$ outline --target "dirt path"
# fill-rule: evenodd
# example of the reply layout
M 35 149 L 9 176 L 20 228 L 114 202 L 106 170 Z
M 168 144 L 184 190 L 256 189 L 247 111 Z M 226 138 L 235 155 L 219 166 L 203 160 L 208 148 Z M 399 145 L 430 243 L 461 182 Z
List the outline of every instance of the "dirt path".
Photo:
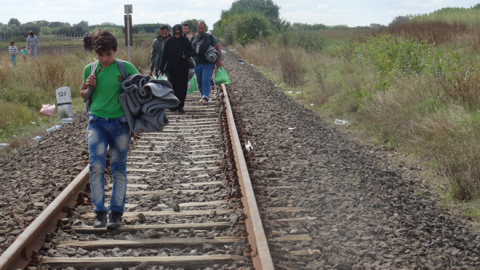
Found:
M 224 66 L 233 81 L 229 88 L 233 106 L 241 118 L 237 124 L 241 130 L 243 140 L 252 142 L 253 150 L 247 153 L 251 175 L 263 210 L 262 215 L 265 220 L 265 229 L 269 237 L 299 234 L 308 234 L 312 240 L 289 244 L 271 242 L 270 246 L 277 269 L 480 269 L 480 238 L 469 229 L 463 222 L 436 208 L 436 203 L 428 194 L 416 192 L 421 181 L 417 176 L 418 170 L 399 161 L 392 164 L 389 152 L 356 144 L 333 126 L 323 123 L 321 117 L 305 109 L 290 99 L 251 66 L 241 62 L 232 52 L 228 52 Z M 0 254 L 4 251 L 22 230 L 68 183 L 89 162 L 85 136 L 86 120 L 83 114 L 77 114 L 74 123 L 63 125 L 62 129 L 44 137 L 41 144 L 21 150 L 15 154 L 0 160 L 0 215 Z M 307 221 L 282 223 L 269 222 L 275 218 L 307 217 Z M 301 212 L 270 212 L 270 207 L 301 207 Z M 311 256 L 288 256 L 289 252 L 295 250 L 315 250 Z M 288 189 L 274 188 L 288 185 Z

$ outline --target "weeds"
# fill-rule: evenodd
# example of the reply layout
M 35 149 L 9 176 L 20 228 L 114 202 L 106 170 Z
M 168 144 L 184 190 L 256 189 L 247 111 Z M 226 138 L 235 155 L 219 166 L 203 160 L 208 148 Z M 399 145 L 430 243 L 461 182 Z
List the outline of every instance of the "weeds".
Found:
M 28 141 L 21 138 L 26 135 L 38 132 L 59 119 L 51 118 L 38 114 L 42 104 L 56 104 L 56 95 L 55 90 L 63 86 L 70 86 L 74 110 L 83 110 L 84 106 L 78 90 L 80 89 L 85 65 L 96 60 L 96 55 L 84 52 L 79 45 L 79 49 L 73 49 L 57 51 L 51 50 L 52 54 L 46 49 L 42 50 L 34 61 L 29 59 L 25 62 L 17 58 L 17 67 L 12 69 L 11 65 L 0 67 L 0 79 L 1 83 L 0 90 L 0 142 L 9 142 L 11 146 L 19 146 Z M 142 73 L 149 69 L 149 56 L 152 37 L 148 37 L 148 42 L 138 42 L 139 45 L 131 48 L 131 61 Z M 120 45 L 116 57 L 126 60 L 128 59 L 127 50 Z
M 440 179 L 448 179 L 450 185 L 443 190 L 449 193 L 448 197 L 463 201 L 475 199 L 480 196 L 480 115 L 480 70 L 478 63 L 480 59 L 477 54 L 480 34 L 460 23 L 429 22 L 405 25 L 368 36 L 356 37 L 356 42 L 350 46 L 345 35 L 340 38 L 328 39 L 325 30 L 316 48 L 292 42 L 289 35 L 269 40 L 270 45 L 264 54 L 279 55 L 277 62 L 271 57 L 266 61 L 257 61 L 264 56 L 246 47 L 242 52 L 272 74 L 276 74 L 290 85 L 294 85 L 304 94 L 295 97 L 305 104 L 315 103 L 316 108 L 331 115 L 350 119 L 353 127 L 362 128 L 379 143 L 391 145 L 402 151 L 418 156 L 433 167 Z M 311 37 L 303 33 L 305 39 Z M 321 33 L 309 33 L 313 36 Z
M 303 84 L 303 68 L 300 60 L 298 56 L 294 56 L 292 51 L 287 49 L 280 51 L 278 56 L 281 68 L 282 76 L 284 81 L 289 85 L 295 87 L 299 86 Z

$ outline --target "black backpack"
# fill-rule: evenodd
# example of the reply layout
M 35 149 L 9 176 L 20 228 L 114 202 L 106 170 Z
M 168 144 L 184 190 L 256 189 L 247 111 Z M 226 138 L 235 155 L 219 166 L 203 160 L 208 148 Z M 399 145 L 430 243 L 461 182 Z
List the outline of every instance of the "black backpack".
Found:
M 193 55 L 196 56 L 205 56 L 206 53 L 210 44 L 207 40 L 211 35 L 208 33 L 203 34 L 200 38 L 196 39 L 192 45 L 193 47 Z

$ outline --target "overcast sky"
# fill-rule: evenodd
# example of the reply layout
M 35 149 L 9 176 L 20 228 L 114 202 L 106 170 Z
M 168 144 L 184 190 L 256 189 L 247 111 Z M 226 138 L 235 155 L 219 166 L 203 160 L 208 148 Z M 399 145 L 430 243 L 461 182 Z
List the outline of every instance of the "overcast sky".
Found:
M 91 25 L 99 24 L 103 22 L 110 22 L 123 26 L 124 5 L 129 4 L 133 6 L 132 20 L 133 24 L 154 23 L 167 23 L 173 25 L 188 19 L 204 19 L 209 27 L 219 20 L 222 10 L 228 10 L 234 0 L 185 0 L 181 1 L 135 0 L 126 1 L 112 0 L 87 0 L 67 1 L 63 0 L 25 1 L 13 1 L 1 0 L 2 4 L 0 10 L 0 22 L 7 24 L 10 18 L 16 18 L 22 23 L 39 20 L 67 22 L 73 25 L 85 20 Z M 413 15 L 429 13 L 445 7 L 458 7 L 469 8 L 480 2 L 471 0 L 371 0 L 366 1 L 348 0 L 273 0 L 280 8 L 280 17 L 292 23 L 324 24 L 328 26 L 338 25 L 357 26 L 367 26 L 373 23 L 387 25 L 397 16 Z

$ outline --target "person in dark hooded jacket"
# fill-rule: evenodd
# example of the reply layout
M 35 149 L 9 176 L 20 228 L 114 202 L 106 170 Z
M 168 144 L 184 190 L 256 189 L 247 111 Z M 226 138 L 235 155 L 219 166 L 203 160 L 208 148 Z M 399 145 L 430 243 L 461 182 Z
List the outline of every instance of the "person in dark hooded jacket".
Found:
M 166 73 L 169 81 L 172 85 L 175 96 L 180 100 L 180 104 L 176 107 L 170 110 L 174 111 L 178 110 L 179 113 L 185 113 L 184 106 L 188 85 L 188 79 L 189 69 L 187 59 L 192 56 L 193 50 L 191 42 L 182 34 L 182 25 L 178 24 L 173 27 L 173 37 L 167 40 L 165 44 L 162 57 L 162 61 L 160 65 L 160 72 L 164 74 Z

